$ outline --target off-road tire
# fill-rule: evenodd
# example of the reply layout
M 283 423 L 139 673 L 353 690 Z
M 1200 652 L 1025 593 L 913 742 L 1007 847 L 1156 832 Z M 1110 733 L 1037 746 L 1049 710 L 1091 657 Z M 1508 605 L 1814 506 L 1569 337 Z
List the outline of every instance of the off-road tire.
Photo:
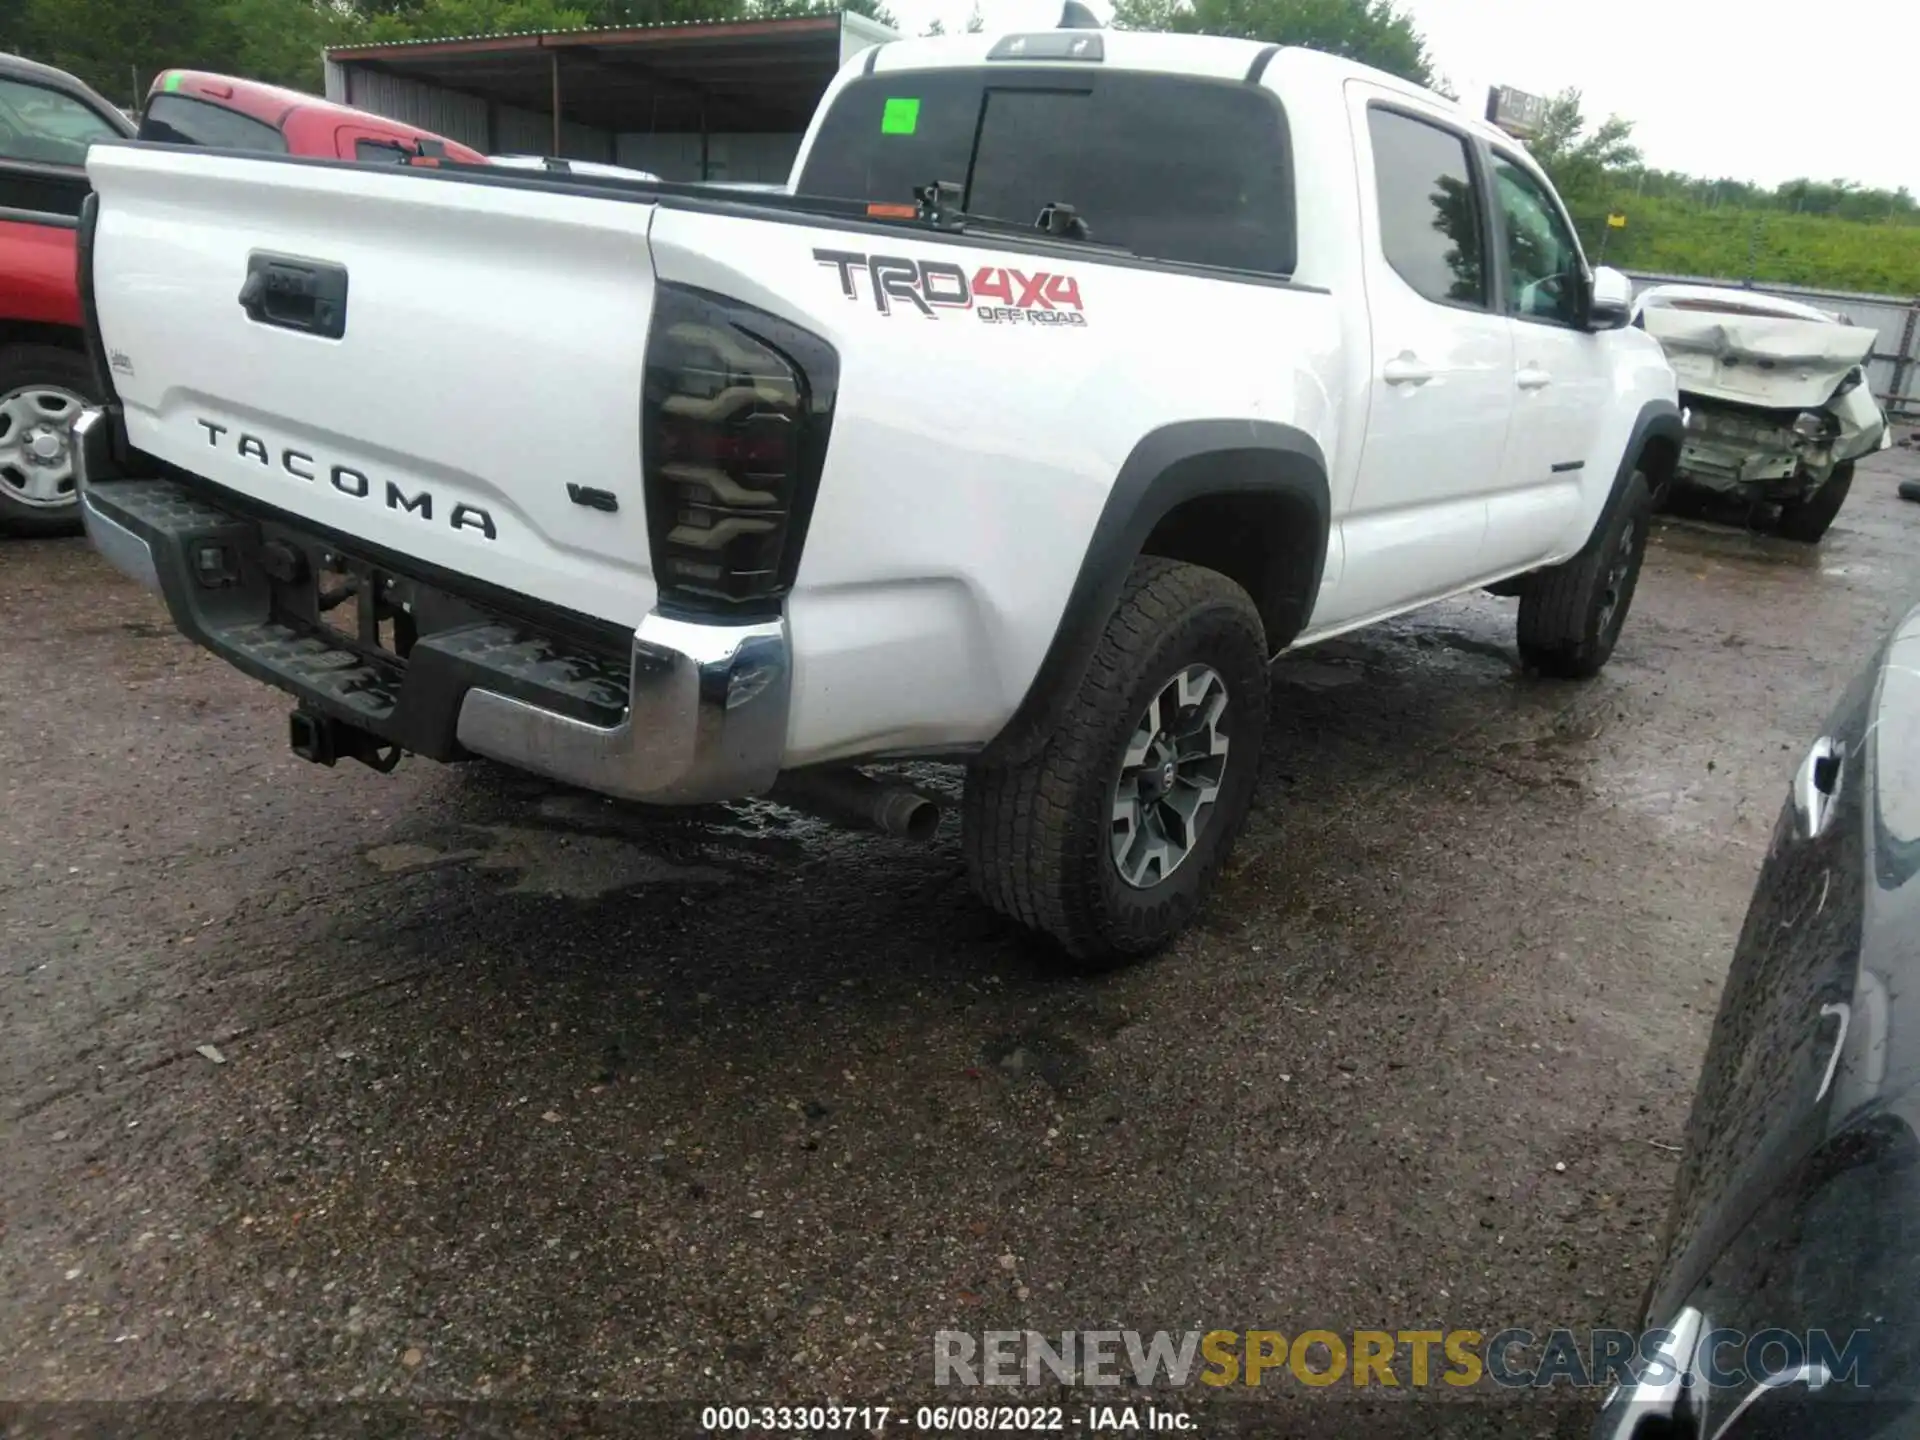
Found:
M 1822 539 L 1839 513 L 1850 491 L 1854 475 L 1854 463 L 1849 461 L 1836 464 L 1827 479 L 1811 496 L 1782 505 L 1773 527 L 1775 536 L 1800 543 L 1815 544 Z
M 1523 663 L 1545 676 L 1568 679 L 1587 679 L 1597 674 L 1609 660 L 1630 607 L 1644 557 L 1653 508 L 1645 474 L 1637 469 L 1613 500 L 1587 546 L 1569 561 L 1532 576 L 1522 596 L 1518 619 L 1518 646 Z
M 1261 620 L 1247 592 L 1223 575 L 1201 567 L 1154 557 L 1137 559 L 1060 727 L 1031 759 L 1015 765 L 974 765 L 967 774 L 963 803 L 963 846 L 971 885 L 987 906 L 1056 942 L 1073 969 L 1099 969 L 1152 953 L 1167 944 L 1195 917 L 1244 820 L 1254 791 L 1268 702 L 1268 658 Z M 1136 723 L 1163 686 L 1195 664 L 1210 667 L 1224 683 L 1228 702 L 1220 723 L 1229 742 L 1217 800 L 1183 860 L 1148 888 L 1135 888 L 1122 879 L 1112 852 L 1114 784 Z
M 19 344 L 0 347 L 0 397 L 29 386 L 45 385 L 69 391 L 92 403 L 99 403 L 98 390 L 84 354 L 55 345 Z M 71 503 L 54 506 L 31 505 L 7 493 L 6 487 L 0 484 L 0 535 L 47 536 L 76 533 L 81 527 L 77 488 Z

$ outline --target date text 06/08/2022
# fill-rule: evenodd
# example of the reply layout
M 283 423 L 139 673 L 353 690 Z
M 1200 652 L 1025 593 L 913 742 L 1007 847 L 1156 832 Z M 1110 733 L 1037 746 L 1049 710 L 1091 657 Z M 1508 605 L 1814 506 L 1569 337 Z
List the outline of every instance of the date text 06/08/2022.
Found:
M 883 1434 L 893 1430 L 933 1433 L 977 1434 L 983 1432 L 1083 1433 L 1088 1434 L 1140 1432 L 1180 1433 L 1194 1430 L 1192 1418 L 1183 1410 L 1146 1405 L 1106 1404 L 1075 1407 L 1051 1406 L 961 1405 L 902 1407 L 879 1405 L 822 1405 L 810 1406 L 720 1405 L 703 1407 L 700 1417 L 701 1428 L 712 1433 Z

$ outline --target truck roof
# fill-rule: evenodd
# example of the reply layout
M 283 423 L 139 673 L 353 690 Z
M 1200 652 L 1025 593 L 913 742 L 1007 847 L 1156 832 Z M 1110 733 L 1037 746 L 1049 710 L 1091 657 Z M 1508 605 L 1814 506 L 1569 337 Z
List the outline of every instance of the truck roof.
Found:
M 26 80 L 61 89 L 89 89 L 77 77 L 49 65 L 9 53 L 0 53 L 0 78 Z
M 0 53 L 0 78 L 37 84 L 84 100 L 93 108 L 102 112 L 121 127 L 124 133 L 130 136 L 134 130 L 133 122 L 113 103 L 70 73 L 14 54 Z
M 1249 39 L 1136 31 L 1064 30 L 1020 30 L 915 38 L 885 43 L 872 52 L 872 73 L 985 65 L 996 48 L 1021 37 L 1073 35 L 1098 36 L 1103 67 L 1185 75 L 1200 78 L 1244 80 L 1264 56 L 1263 73 L 1276 79 L 1296 76 L 1301 83 L 1330 85 L 1356 78 L 1431 103 L 1455 107 L 1461 125 L 1483 138 L 1511 146 L 1519 143 L 1450 97 L 1363 63 L 1299 46 L 1280 46 Z M 1035 56 L 1033 64 L 1060 63 L 1063 57 Z
M 417 139 L 443 139 L 437 133 L 383 116 L 375 115 L 296 90 L 221 74 L 174 69 L 157 76 L 149 92 L 149 97 L 170 91 L 213 102 L 277 128 L 294 110 L 334 115 L 343 122 L 351 121 L 375 126 L 394 135 Z

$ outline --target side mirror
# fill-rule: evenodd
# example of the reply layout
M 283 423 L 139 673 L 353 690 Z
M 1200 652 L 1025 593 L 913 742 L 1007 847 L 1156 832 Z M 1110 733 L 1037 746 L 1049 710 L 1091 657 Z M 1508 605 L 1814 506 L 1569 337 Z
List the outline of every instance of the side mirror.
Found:
M 1594 270 L 1590 287 L 1587 314 L 1588 329 L 1606 330 L 1626 327 L 1630 320 L 1633 300 L 1632 283 L 1626 275 L 1617 269 L 1601 266 Z

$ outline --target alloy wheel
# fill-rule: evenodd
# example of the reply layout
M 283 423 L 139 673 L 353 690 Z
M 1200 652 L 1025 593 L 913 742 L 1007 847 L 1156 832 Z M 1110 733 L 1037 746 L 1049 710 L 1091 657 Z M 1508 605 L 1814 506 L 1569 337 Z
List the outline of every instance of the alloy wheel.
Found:
M 1229 738 L 1223 722 L 1230 701 L 1226 683 L 1218 672 L 1205 665 L 1190 665 L 1171 678 L 1151 699 L 1133 729 L 1111 792 L 1111 855 L 1120 879 L 1135 889 L 1149 889 L 1171 875 L 1194 851 L 1213 813 L 1227 764 Z

